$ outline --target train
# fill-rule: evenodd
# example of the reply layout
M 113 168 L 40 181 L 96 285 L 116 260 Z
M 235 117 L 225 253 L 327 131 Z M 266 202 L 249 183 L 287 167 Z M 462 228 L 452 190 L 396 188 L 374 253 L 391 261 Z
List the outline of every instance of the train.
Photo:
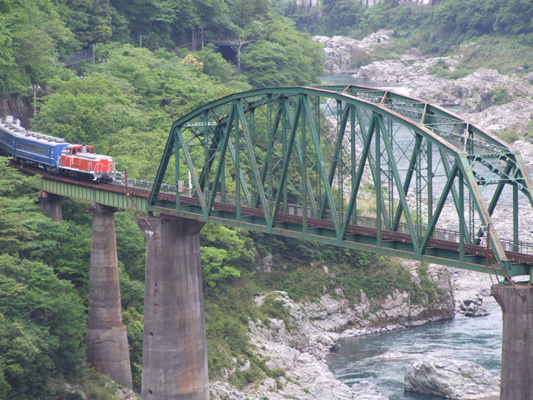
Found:
M 112 182 L 115 175 L 115 166 L 112 157 L 96 154 L 94 147 L 89 145 L 67 143 L 64 139 L 27 130 L 20 126 L 20 121 L 12 116 L 5 116 L 0 121 L 0 153 L 10 157 L 17 163 L 34 166 L 51 172 L 55 174 L 63 175 L 83 180 L 90 180 L 96 182 Z

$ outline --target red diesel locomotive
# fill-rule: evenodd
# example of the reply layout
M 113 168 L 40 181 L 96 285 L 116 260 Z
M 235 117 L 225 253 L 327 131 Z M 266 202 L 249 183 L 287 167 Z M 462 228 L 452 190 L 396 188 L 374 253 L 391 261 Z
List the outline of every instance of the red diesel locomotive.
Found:
M 112 181 L 115 170 L 115 166 L 112 157 L 103 155 L 96 154 L 93 146 L 69 144 L 61 150 L 61 155 L 59 168 L 70 171 L 72 176 L 80 173 L 85 174 L 89 174 L 93 176 L 93 180 L 100 181 Z

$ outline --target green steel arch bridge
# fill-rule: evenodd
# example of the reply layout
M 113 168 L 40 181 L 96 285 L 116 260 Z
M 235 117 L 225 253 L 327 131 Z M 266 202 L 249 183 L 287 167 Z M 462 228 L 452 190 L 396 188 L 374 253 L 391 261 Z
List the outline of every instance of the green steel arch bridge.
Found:
M 383 254 L 499 274 L 508 278 L 519 275 L 531 275 L 533 264 L 533 244 L 521 237 L 519 213 L 531 213 L 533 209 L 533 186 L 520 154 L 502 140 L 442 108 L 417 99 L 387 90 L 352 85 L 259 89 L 231 95 L 204 105 L 174 122 L 153 184 L 145 183 L 145 190 L 124 186 L 80 183 L 77 187 L 46 175 L 40 184 L 43 191 L 124 208 L 131 199 L 142 212 L 168 214 Z M 497 210 L 510 213 L 507 218 L 512 227 L 508 238 L 492 221 Z

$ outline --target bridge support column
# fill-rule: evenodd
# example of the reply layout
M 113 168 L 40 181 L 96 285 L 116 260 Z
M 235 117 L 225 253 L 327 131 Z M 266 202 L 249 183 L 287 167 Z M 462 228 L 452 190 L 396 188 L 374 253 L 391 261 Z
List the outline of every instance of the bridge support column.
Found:
M 142 400 L 209 400 L 206 340 L 201 265 L 199 233 L 203 226 L 203 222 L 174 217 L 152 217 L 145 219 L 139 219 L 138 223 L 146 233 L 146 275 L 144 321 Z
M 528 284 L 517 284 L 516 289 L 511 285 L 492 285 L 492 294 L 498 302 L 503 311 L 503 333 L 501 375 L 501 400 L 533 400 L 533 286 Z
M 43 208 L 43 211 L 46 216 L 50 218 L 54 221 L 58 222 L 62 221 L 62 210 L 60 196 L 59 196 L 45 192 L 40 192 L 39 199 L 41 204 Z
M 92 221 L 92 237 L 90 265 L 88 332 L 85 342 L 87 346 L 87 359 L 91 366 L 103 374 L 109 375 L 114 381 L 132 389 L 132 379 L 127 334 L 126 328 L 122 321 L 121 303 L 114 217 L 115 208 L 92 203 L 90 210 L 93 214 Z

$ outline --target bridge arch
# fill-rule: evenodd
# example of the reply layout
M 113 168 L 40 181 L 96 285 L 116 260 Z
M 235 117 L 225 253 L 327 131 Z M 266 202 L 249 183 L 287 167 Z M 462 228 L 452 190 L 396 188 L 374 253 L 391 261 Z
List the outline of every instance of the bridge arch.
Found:
M 438 106 L 391 91 L 352 85 L 259 89 L 230 95 L 207 104 L 182 117 L 173 123 L 148 204 L 151 210 L 203 220 L 425 261 L 485 270 L 488 258 L 494 259 L 500 273 L 508 276 L 528 274 L 532 261 L 510 254 L 533 252 L 520 235 L 519 222 L 520 203 L 530 211 L 533 207 L 531 181 L 520 155 L 502 140 Z M 503 238 L 491 218 L 497 206 L 513 208 L 513 238 Z M 175 201 L 169 200 L 160 190 L 164 182 L 179 186 Z M 453 210 L 454 222 L 450 221 L 449 210 Z

